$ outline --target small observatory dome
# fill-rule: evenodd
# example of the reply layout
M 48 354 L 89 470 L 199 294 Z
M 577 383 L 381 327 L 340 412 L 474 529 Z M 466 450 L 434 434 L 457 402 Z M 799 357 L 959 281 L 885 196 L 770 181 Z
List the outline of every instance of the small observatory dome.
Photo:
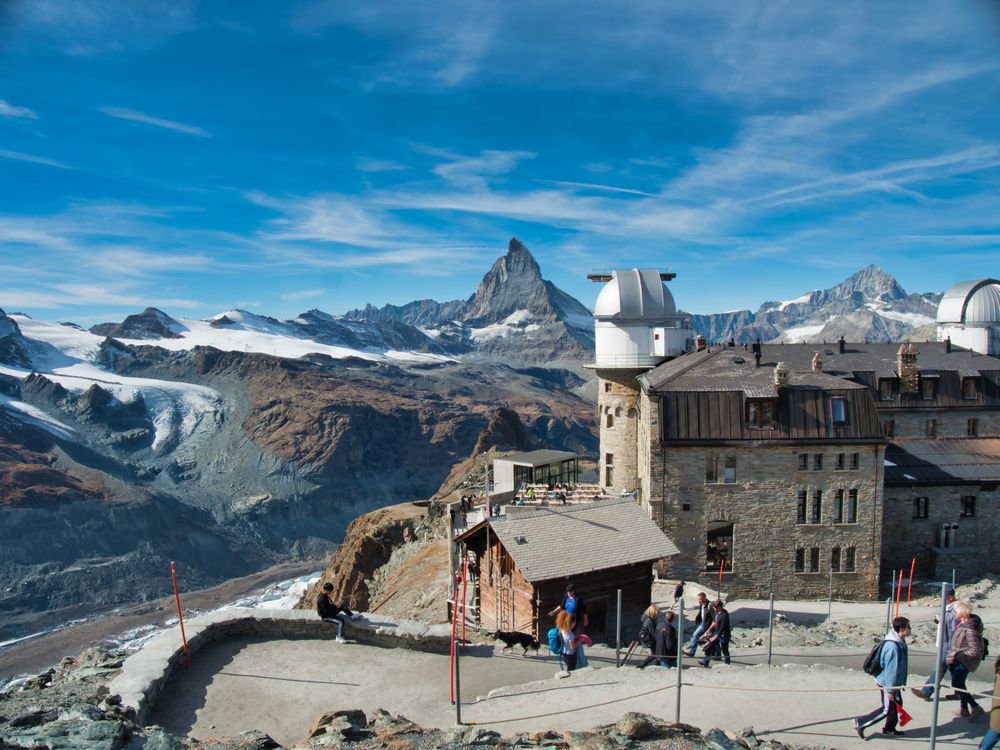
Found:
M 937 316 L 938 340 L 947 340 L 963 348 L 990 355 L 997 355 L 1000 351 L 1000 281 L 991 278 L 957 283 L 946 291 L 939 305 Z
M 594 316 L 599 319 L 636 320 L 659 320 L 675 317 L 677 313 L 673 297 L 664 284 L 658 271 L 647 269 L 614 270 L 610 279 L 601 290 L 597 298 L 594 309 Z

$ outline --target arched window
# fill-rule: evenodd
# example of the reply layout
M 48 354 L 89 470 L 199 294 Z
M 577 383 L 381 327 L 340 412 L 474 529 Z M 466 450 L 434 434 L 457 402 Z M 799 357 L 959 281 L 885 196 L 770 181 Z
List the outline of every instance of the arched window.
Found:
M 606 417 L 606 428 L 614 428 L 614 415 L 610 413 Z

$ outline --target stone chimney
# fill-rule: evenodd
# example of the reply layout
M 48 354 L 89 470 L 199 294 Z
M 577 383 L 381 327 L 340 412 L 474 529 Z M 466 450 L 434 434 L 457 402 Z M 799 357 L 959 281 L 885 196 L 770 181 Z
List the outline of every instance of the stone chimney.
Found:
M 778 388 L 789 386 L 789 370 L 784 362 L 778 362 L 774 371 L 774 383 Z
M 918 393 L 920 387 L 917 360 L 918 352 L 910 343 L 901 345 L 897 357 L 897 369 L 899 377 L 901 394 L 910 393 L 908 394 Z
M 947 353 L 951 353 L 952 347 L 952 343 L 950 337 L 950 336 L 945 339 L 945 352 Z
M 846 347 L 846 342 L 843 336 L 841 336 L 838 341 L 838 349 L 840 354 L 844 354 Z
M 816 351 L 811 363 L 813 372 L 818 372 L 822 371 L 822 360 L 821 355 L 819 351 Z
M 707 343 L 704 337 L 699 335 L 695 339 L 695 347 L 696 351 L 704 351 L 707 347 Z

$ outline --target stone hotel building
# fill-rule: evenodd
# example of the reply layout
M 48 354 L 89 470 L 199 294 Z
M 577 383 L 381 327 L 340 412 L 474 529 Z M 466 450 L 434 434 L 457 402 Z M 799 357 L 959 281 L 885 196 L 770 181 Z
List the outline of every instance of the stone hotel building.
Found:
M 707 345 L 696 338 L 663 283 L 673 275 L 634 269 L 591 276 L 605 284 L 595 305 L 596 353 L 594 368 L 598 374 L 602 485 L 612 494 L 635 488 L 641 505 L 681 551 L 663 563 L 665 575 L 716 587 L 721 572 L 723 590 L 735 595 L 765 597 L 772 587 L 777 596 L 826 597 L 831 581 L 835 598 L 871 598 L 886 594 L 893 570 L 908 569 L 915 558 L 917 578 L 947 580 L 983 574 L 1000 558 L 1000 359 L 993 356 L 1000 337 L 1000 282 L 990 279 L 956 285 L 946 293 L 938 312 L 939 342 L 864 345 L 842 341 L 826 344 Z

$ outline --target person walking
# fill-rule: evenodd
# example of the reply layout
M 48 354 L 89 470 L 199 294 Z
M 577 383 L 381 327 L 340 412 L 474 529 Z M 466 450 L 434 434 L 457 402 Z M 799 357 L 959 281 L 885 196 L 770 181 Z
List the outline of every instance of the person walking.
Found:
M 577 669 L 577 648 L 579 644 L 579 638 L 574 631 L 575 619 L 568 611 L 560 610 L 556 617 L 556 625 L 562 645 L 560 658 L 565 676 Z
M 938 674 L 943 674 L 945 670 L 945 657 L 950 645 L 952 634 L 956 626 L 956 620 L 954 612 L 954 607 L 956 602 L 954 588 L 948 587 L 945 593 L 946 606 L 944 623 L 940 623 L 935 616 L 935 622 L 938 626 L 936 641 L 936 647 L 943 645 L 941 663 L 937 665 L 936 670 L 932 671 L 922 688 L 912 687 L 911 692 L 917 697 L 926 701 L 931 701 Z
M 698 612 L 694 621 L 695 627 L 688 644 L 688 648 L 686 652 L 687 656 L 694 657 L 699 640 L 711 622 L 710 606 L 705 592 L 699 592 L 697 596 Z
M 576 596 L 574 584 L 570 582 L 566 586 L 564 598 L 560 604 L 548 613 L 551 616 L 557 616 L 560 611 L 568 612 L 574 619 L 574 633 L 579 636 L 589 624 L 586 604 L 582 597 Z M 587 666 L 587 661 L 582 645 L 576 651 L 577 667 L 582 668 Z
M 1000 738 L 1000 655 L 995 662 L 995 679 L 989 725 L 985 734 L 979 746 L 979 750 L 992 750 L 995 746 Z
M 960 708 L 954 716 L 969 718 L 971 722 L 978 719 L 985 713 L 972 695 L 966 691 L 966 682 L 968 675 L 978 667 L 982 658 L 983 645 L 982 641 L 981 620 L 977 617 L 973 619 L 970 605 L 966 602 L 962 601 L 955 604 L 954 609 L 957 622 L 945 660 L 952 676 L 952 687 L 959 692 Z
M 729 645 L 731 637 L 731 631 L 730 618 L 722 600 L 716 600 L 712 606 L 714 617 L 713 622 L 705 632 L 703 638 L 707 637 L 704 656 L 700 662 L 703 667 L 708 667 L 712 656 L 721 656 L 725 664 L 731 664 Z
M 659 608 L 654 602 L 646 609 L 641 617 L 641 624 L 638 639 L 640 644 L 649 650 L 649 655 L 645 659 L 637 668 L 641 669 L 645 668 L 648 664 L 657 659 L 657 647 L 656 638 L 659 615 Z
M 348 608 L 336 603 L 332 599 L 333 585 L 330 581 L 322 585 L 322 590 L 317 599 L 317 612 L 324 621 L 335 623 L 337 627 L 337 634 L 335 640 L 339 643 L 347 642 L 343 637 L 344 625 L 346 621 L 344 616 L 352 619 L 359 616 Z
M 682 599 L 684 593 L 685 581 L 681 579 L 676 586 L 674 592 L 674 597 L 673 604 L 676 608 L 678 601 Z
M 909 619 L 903 617 L 895 617 L 892 622 L 892 629 L 885 638 L 879 656 L 880 672 L 874 678 L 880 688 L 882 701 L 879 707 L 867 714 L 853 719 L 854 728 L 860 738 L 865 739 L 864 730 L 884 719 L 885 723 L 881 733 L 892 736 L 897 736 L 905 734 L 896 728 L 898 721 L 898 707 L 902 707 L 902 694 L 901 689 L 905 684 L 908 672 L 908 650 L 906 639 L 911 631 Z

